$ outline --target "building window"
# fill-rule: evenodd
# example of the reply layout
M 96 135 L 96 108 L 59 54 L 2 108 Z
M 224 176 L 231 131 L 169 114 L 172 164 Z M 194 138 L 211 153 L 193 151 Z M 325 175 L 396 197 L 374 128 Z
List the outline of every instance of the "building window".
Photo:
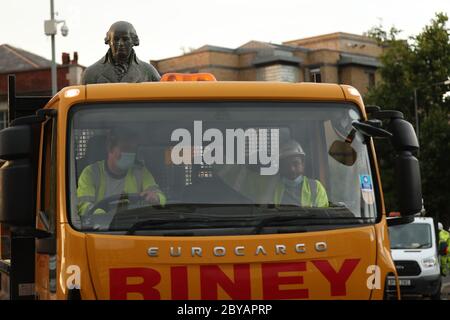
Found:
M 310 82 L 320 83 L 322 82 L 320 68 L 315 68 L 317 69 L 311 69 L 310 72 Z
M 273 81 L 290 82 L 294 83 L 299 81 L 299 72 L 298 67 L 294 66 L 275 64 L 277 65 L 273 65 L 257 68 L 257 81 Z

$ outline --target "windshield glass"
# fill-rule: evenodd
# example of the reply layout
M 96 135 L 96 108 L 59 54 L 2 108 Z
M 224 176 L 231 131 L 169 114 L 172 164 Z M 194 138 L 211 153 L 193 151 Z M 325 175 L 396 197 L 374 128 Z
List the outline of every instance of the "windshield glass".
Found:
M 272 102 L 144 102 L 86 105 L 74 106 L 70 113 L 70 146 L 68 155 L 70 183 L 70 220 L 77 229 L 93 232 L 116 232 L 159 235 L 215 235 L 298 232 L 305 230 L 342 227 L 358 224 L 374 223 L 376 218 L 375 190 L 366 143 L 361 135 L 352 128 L 352 122 L 360 118 L 357 108 L 350 104 L 326 103 Z
M 408 224 L 389 227 L 389 232 L 391 245 L 391 249 L 416 249 L 420 248 L 423 249 L 427 248 L 431 248 L 432 242 L 431 228 L 429 224 L 421 223 L 412 223 Z

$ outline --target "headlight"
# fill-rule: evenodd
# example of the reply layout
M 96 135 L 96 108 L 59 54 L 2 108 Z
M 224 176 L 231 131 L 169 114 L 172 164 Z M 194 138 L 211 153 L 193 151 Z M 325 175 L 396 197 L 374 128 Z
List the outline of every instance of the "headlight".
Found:
M 437 266 L 437 261 L 436 257 L 433 256 L 433 257 L 426 258 L 422 260 L 422 265 L 426 268 L 431 268 L 435 266 L 436 264 Z

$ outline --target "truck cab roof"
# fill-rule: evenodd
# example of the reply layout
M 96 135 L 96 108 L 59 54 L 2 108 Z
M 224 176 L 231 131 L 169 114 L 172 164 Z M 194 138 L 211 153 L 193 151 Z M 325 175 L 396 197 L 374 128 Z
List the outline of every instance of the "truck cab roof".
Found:
M 339 102 L 353 102 L 365 113 L 364 106 L 361 96 L 357 90 L 351 86 L 334 84 L 266 82 L 215 82 L 204 81 L 200 82 L 161 82 L 93 84 L 67 87 L 63 89 L 48 102 L 47 107 L 58 101 L 67 100 L 62 105 L 69 106 L 77 103 L 118 101 L 180 101 L 199 101 L 212 100 L 221 101 L 244 100 L 279 101 L 303 101 L 326 102 L 334 101 Z

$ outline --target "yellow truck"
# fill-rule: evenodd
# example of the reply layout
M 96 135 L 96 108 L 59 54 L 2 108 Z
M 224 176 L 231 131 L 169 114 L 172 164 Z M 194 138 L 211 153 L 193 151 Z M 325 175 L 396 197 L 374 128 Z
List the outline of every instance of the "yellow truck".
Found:
M 359 92 L 351 86 L 332 84 L 256 82 L 221 82 L 204 75 L 167 75 L 159 82 L 131 84 L 102 84 L 66 87 L 51 98 L 16 97 L 13 78 L 9 81 L 10 126 L 0 132 L 0 218 L 2 237 L 0 268 L 2 297 L 12 299 L 393 299 L 399 298 L 399 287 L 389 289 L 387 277 L 397 277 L 390 251 L 387 225 L 409 223 L 422 208 L 419 164 L 413 154 L 419 147 L 414 130 L 399 112 L 365 106 Z M 98 165 L 106 169 L 99 181 L 112 173 L 107 169 L 113 156 L 112 141 L 117 128 L 131 132 L 136 150 L 132 155 L 133 166 L 139 166 L 158 190 L 158 202 L 149 202 L 140 192 L 124 192 L 126 187 L 93 184 L 90 190 L 108 189 L 86 206 L 82 188 L 86 188 L 86 179 L 79 177 Z M 390 138 L 397 157 L 398 202 L 401 216 L 387 221 L 373 138 Z M 292 141 L 303 157 L 301 180 L 294 187 L 302 188 L 299 203 L 289 203 L 286 190 L 292 187 L 283 175 L 285 144 Z M 118 159 L 127 158 L 124 151 Z

